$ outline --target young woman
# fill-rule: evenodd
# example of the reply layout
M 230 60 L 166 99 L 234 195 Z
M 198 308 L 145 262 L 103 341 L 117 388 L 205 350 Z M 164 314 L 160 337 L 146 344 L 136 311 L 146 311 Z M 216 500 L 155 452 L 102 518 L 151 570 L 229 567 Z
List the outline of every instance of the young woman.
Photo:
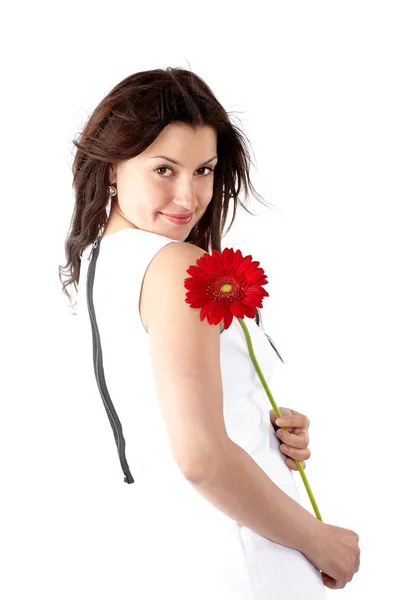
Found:
M 245 207 L 239 196 L 242 189 L 255 193 L 249 177 L 249 156 L 244 137 L 203 80 L 190 71 L 169 68 L 138 72 L 119 83 L 96 107 L 75 144 L 78 149 L 73 166 L 76 199 L 70 232 L 65 243 L 69 278 L 62 288 L 79 283 L 78 306 L 87 339 L 94 343 L 93 364 L 101 396 L 114 433 L 121 465 L 113 463 L 121 496 L 111 508 L 113 518 L 122 517 L 123 531 L 116 532 L 112 548 L 107 547 L 107 569 L 99 569 L 99 578 L 111 573 L 123 593 L 134 587 L 131 596 L 142 600 L 171 597 L 177 600 L 318 600 L 325 597 L 325 587 L 344 587 L 359 568 L 358 536 L 355 532 L 323 523 L 302 507 L 292 474 L 297 460 L 309 459 L 308 417 L 293 410 L 281 409 L 288 431 L 279 429 L 248 353 L 244 335 L 236 320 L 224 331 L 224 320 L 216 327 L 199 318 L 200 309 L 193 309 L 185 301 L 187 269 L 208 251 L 221 250 L 221 239 L 229 208 Z M 258 308 L 254 319 L 245 318 L 257 358 L 267 382 L 282 358 L 261 328 Z M 124 481 L 134 485 L 122 486 L 122 466 Z

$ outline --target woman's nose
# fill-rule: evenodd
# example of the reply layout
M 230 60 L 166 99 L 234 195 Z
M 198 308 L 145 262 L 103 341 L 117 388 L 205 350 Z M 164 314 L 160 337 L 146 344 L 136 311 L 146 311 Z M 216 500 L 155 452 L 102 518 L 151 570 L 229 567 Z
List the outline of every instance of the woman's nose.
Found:
M 190 185 L 185 185 L 180 188 L 175 195 L 174 204 L 179 207 L 184 208 L 189 212 L 194 212 L 198 204 L 197 196 L 193 187 L 189 184 Z

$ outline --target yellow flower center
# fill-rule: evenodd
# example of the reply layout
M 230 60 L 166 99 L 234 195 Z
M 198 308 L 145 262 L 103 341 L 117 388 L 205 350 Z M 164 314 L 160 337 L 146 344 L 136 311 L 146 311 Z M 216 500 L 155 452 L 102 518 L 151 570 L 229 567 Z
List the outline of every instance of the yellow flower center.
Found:
M 220 288 L 221 291 L 223 292 L 227 292 L 231 291 L 232 287 L 233 286 L 227 283 L 225 284 L 223 284 Z

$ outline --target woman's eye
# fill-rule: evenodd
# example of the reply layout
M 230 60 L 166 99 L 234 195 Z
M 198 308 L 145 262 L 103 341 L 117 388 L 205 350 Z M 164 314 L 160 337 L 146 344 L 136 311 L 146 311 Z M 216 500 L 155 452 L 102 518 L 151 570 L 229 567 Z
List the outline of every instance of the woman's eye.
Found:
M 210 172 L 213 172 L 213 169 L 209 167 L 202 167 L 198 170 L 205 169 L 206 169 Z M 207 174 L 208 176 L 208 173 Z
M 162 166 L 155 169 L 156 173 L 157 172 L 161 170 L 169 170 L 171 171 L 172 169 L 166 166 Z M 198 170 L 207 169 L 209 172 L 213 172 L 213 169 L 209 167 L 202 167 Z M 163 178 L 164 176 L 164 175 L 160 173 L 159 173 Z M 207 174 L 202 176 L 206 176 L 210 173 L 206 173 Z
M 155 171 L 157 172 L 161 170 L 172 170 L 168 167 L 158 167 L 160 168 L 156 168 Z M 161 173 L 158 174 L 162 175 Z

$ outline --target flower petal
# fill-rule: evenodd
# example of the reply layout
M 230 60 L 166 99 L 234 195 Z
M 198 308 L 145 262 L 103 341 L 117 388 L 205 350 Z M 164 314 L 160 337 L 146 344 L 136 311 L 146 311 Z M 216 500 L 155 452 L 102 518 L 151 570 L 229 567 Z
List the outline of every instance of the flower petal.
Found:
M 247 255 L 243 260 L 241 264 L 237 270 L 237 276 L 243 276 L 246 271 L 252 260 L 252 256 L 251 255 Z

